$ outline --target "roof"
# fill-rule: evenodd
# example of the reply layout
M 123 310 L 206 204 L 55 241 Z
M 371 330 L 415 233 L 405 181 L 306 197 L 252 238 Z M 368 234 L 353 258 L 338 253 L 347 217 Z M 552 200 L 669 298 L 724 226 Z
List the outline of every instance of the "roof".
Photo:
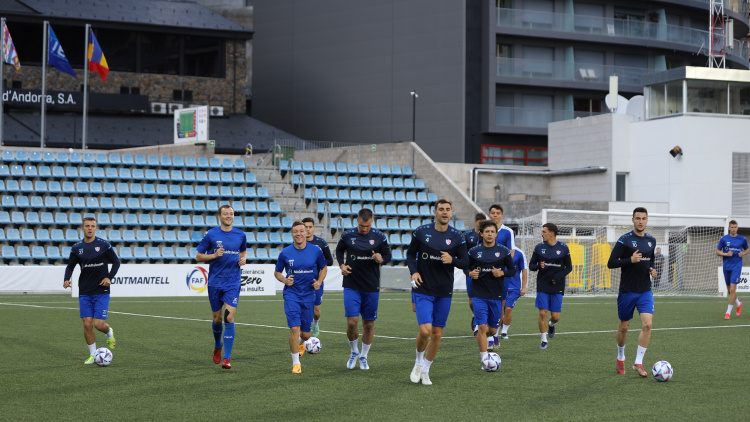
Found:
M 185 29 L 198 29 L 236 33 L 241 38 L 251 38 L 252 31 L 196 3 L 179 1 L 139 0 L 117 1 L 107 0 L 0 0 L 0 13 L 5 15 L 28 16 L 49 19 L 65 19 L 98 23 L 136 24 Z

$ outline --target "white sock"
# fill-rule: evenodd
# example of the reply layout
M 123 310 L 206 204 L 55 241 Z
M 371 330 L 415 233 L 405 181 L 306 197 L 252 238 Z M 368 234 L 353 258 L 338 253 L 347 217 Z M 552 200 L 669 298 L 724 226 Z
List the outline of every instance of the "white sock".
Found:
M 541 333 L 541 340 L 542 342 L 546 342 L 548 341 L 547 337 L 547 333 L 545 332 L 546 333 Z
M 94 356 L 96 349 L 97 351 L 96 343 L 89 345 L 88 346 L 90 353 L 90 355 Z
M 293 365 L 298 364 L 300 364 L 299 355 L 298 351 L 297 353 L 293 353 L 291 354 L 293 363 Z
M 429 373 L 430 367 L 432 363 L 433 362 L 425 359 L 423 361 L 422 369 L 422 373 Z
M 742 304 L 739 300 L 738 298 L 736 299 L 735 300 L 735 306 L 739 306 L 738 307 Z
M 416 351 L 416 359 L 415 364 L 422 365 L 423 365 L 424 359 L 424 351 L 422 352 Z
M 733 309 L 733 305 L 731 304 L 729 304 L 727 308 L 726 314 L 727 312 L 727 314 L 731 313 L 732 309 Z
M 107 339 L 109 339 L 113 337 L 113 331 L 111 327 L 110 327 L 109 331 L 106 335 Z
M 319 323 L 319 319 L 314 319 L 312 323 L 313 328 L 314 327 L 317 327 Z
M 625 346 L 619 346 L 618 344 L 617 348 L 618 352 L 617 356 L 617 360 L 622 361 L 626 360 L 625 359 Z
M 355 339 L 355 340 L 349 342 L 351 348 L 351 352 L 354 353 L 359 353 L 358 342 L 359 341 Z
M 484 351 L 486 352 L 480 352 L 481 358 L 481 360 L 485 360 L 484 359 L 488 354 L 488 352 Z
M 371 344 L 368 344 L 362 343 L 362 349 L 361 356 L 363 357 L 367 357 L 367 355 L 371 346 Z
M 507 334 L 508 330 L 508 329 L 510 325 L 503 324 L 502 327 L 502 334 Z
M 647 348 L 645 348 L 639 345 L 637 349 L 637 353 L 635 361 L 635 364 L 642 364 L 644 356 L 646 352 Z
M 555 325 L 555 323 L 551 320 L 549 320 L 548 324 L 550 327 L 554 327 Z
M 299 344 L 303 344 L 304 342 L 301 338 L 300 336 L 298 339 L 299 340 Z

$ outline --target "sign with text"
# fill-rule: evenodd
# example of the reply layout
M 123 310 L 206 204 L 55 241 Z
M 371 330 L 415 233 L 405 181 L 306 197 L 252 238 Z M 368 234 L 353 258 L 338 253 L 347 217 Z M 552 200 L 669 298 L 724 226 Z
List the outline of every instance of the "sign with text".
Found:
M 737 293 L 746 292 L 744 293 L 750 292 L 750 267 L 742 267 L 740 278 L 740 282 L 737 284 L 736 291 Z M 723 267 L 719 266 L 718 269 L 718 284 L 719 292 L 724 294 L 726 296 L 728 292 L 725 280 L 724 278 Z
M 178 109 L 174 110 L 174 143 L 192 142 L 201 141 L 208 141 L 208 106 L 198 106 L 198 107 Z
M 44 98 L 47 108 L 54 109 L 83 110 L 83 92 L 47 91 L 43 97 L 40 90 L 16 90 L 12 89 L 2 92 L 3 103 L 7 106 L 32 107 L 39 107 Z M 148 108 L 148 97 L 143 95 L 122 94 L 89 93 L 89 110 L 145 112 Z

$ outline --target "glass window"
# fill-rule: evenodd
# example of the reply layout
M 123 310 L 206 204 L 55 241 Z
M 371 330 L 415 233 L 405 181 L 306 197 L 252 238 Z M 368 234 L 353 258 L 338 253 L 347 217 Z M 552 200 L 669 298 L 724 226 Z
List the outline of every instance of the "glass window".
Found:
M 750 115 L 750 84 L 734 83 L 730 83 L 730 114 L 745 115 Z
M 516 165 L 543 166 L 547 166 L 547 148 L 535 147 L 503 146 L 482 145 L 482 164 L 503 164 Z
M 616 176 L 616 201 L 626 201 L 626 183 L 627 173 L 617 173 Z
M 174 75 L 179 74 L 180 43 L 180 39 L 179 35 L 154 33 L 143 33 L 142 37 L 141 68 L 142 72 L 147 73 L 169 74 Z
M 666 115 L 677 114 L 683 114 L 683 108 L 682 106 L 683 102 L 682 81 L 673 81 L 666 84 L 667 93 L 666 102 Z
M 727 82 L 695 80 L 687 80 L 687 97 L 688 111 L 696 113 L 716 113 L 727 114 Z
M 219 77 L 223 76 L 221 63 L 223 59 L 223 40 L 219 38 L 200 36 L 186 36 L 184 40 L 185 64 L 185 75 L 191 76 Z
M 665 115 L 664 105 L 665 103 L 665 84 L 655 84 L 657 85 L 648 86 L 647 89 L 648 113 L 647 118 L 651 118 Z
M 137 33 L 133 31 L 109 29 L 101 29 L 95 31 L 95 35 L 98 41 L 106 59 L 110 70 L 115 71 L 135 72 L 137 63 Z

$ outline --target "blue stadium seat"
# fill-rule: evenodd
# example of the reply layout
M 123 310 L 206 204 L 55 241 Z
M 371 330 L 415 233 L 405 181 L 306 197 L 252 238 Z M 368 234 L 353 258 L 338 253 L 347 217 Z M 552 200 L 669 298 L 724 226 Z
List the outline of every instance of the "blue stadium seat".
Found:
M 269 240 L 270 243 L 275 244 L 282 244 L 282 242 L 280 234 L 277 232 L 271 232 L 271 233 L 268 240 Z
M 258 187 L 257 190 L 258 197 L 263 198 L 270 198 L 270 195 L 267 188 L 265 187 Z
M 184 230 L 179 230 L 177 233 L 177 241 L 181 243 L 191 243 L 192 241 L 190 237 L 190 233 L 188 231 Z
M 349 173 L 349 171 L 347 168 L 347 164 L 345 163 L 336 163 L 335 167 L 335 171 L 338 173 Z
M 46 163 L 52 163 L 56 161 L 55 158 L 55 154 L 52 152 L 47 151 L 42 154 L 42 161 Z
M 155 169 L 145 169 L 144 176 L 144 180 L 158 181 L 159 179 L 157 175 L 157 173 Z
M 196 178 L 195 172 L 192 170 L 185 170 L 182 176 L 182 180 L 188 183 L 193 183 L 198 181 Z
M 192 225 L 198 227 L 202 227 L 206 226 L 204 216 L 200 215 L 194 215 L 192 218 Z
M 169 189 L 167 185 L 165 184 L 157 184 L 156 187 L 156 195 L 161 196 L 169 196 Z
M 132 154 L 123 154 L 122 157 L 122 164 L 129 166 L 134 166 L 132 165 L 136 164 L 134 158 Z
M 336 165 L 332 162 L 326 162 L 324 165 L 324 171 L 329 173 L 333 173 L 337 172 Z
M 122 162 L 121 157 L 119 153 L 110 153 L 108 157 L 108 163 L 114 165 L 118 165 L 122 164 Z
M 47 258 L 46 255 L 45 251 L 43 246 L 33 246 L 31 249 L 31 255 L 32 259 L 39 260 L 43 260 Z
M 22 180 L 20 186 L 20 191 L 26 193 L 34 193 L 35 191 L 33 183 L 31 180 Z
M 19 259 L 32 259 L 31 252 L 29 246 L 23 245 L 17 247 L 16 252 L 16 257 Z
M 5 177 L 3 178 L 10 176 L 10 168 L 6 165 L 0 165 L 0 177 Z
M 179 216 L 179 226 L 188 227 L 193 227 L 193 225 L 190 219 L 189 215 L 184 214 Z
M 380 164 L 380 173 L 382 173 L 384 175 L 391 175 L 392 173 L 392 171 L 390 165 L 386 164 L 382 164 L 381 166 Z
M 148 155 L 147 160 L 147 165 L 153 167 L 158 167 L 159 165 L 159 157 L 154 155 Z
M 110 230 L 108 234 L 108 240 L 112 243 L 117 242 L 121 242 L 123 241 L 122 236 L 118 228 L 113 230 Z
M 384 218 L 375 218 L 375 220 L 373 223 L 373 228 L 378 229 L 376 230 L 384 231 L 388 229 L 387 220 Z
M 359 170 L 357 164 L 353 163 L 349 163 L 347 166 L 347 173 L 351 174 L 355 174 L 359 173 Z
M 68 242 L 72 242 L 74 243 L 82 239 L 79 236 L 79 234 L 77 229 L 66 229 L 65 234 L 65 240 Z
M 171 156 L 161 156 L 160 158 L 160 162 L 159 164 L 163 167 L 172 167 L 173 165 Z
M 26 228 L 21 230 L 21 240 L 25 242 L 33 242 L 35 239 L 35 234 L 33 229 Z
M 401 244 L 405 245 L 409 245 L 410 244 L 412 235 L 407 233 L 406 233 L 401 235 Z
M 287 244 L 288 245 L 293 243 L 293 239 L 291 233 L 287 231 L 286 231 L 282 233 L 281 239 L 283 244 Z
M 8 241 L 14 242 L 21 241 L 21 234 L 19 229 L 15 228 L 7 228 L 5 236 Z
M 271 247 L 269 251 L 269 256 L 270 260 L 275 261 L 277 261 L 280 254 L 280 249 L 275 247 Z
M 394 175 L 403 175 L 402 170 L 400 165 L 393 165 L 391 169 L 391 174 Z
M 387 226 L 389 230 L 398 230 L 399 228 L 399 220 L 397 219 L 388 219 Z
M 60 250 L 58 246 L 48 246 L 46 250 L 46 255 L 48 259 L 52 259 L 56 260 L 64 258 L 61 255 Z
M 51 170 L 50 166 L 44 165 L 42 165 L 38 167 L 38 176 L 41 178 L 50 178 L 51 176 Z
M 405 219 L 401 219 L 399 222 L 399 229 L 402 230 L 409 230 L 411 229 L 410 225 L 410 221 Z
M 15 155 L 13 151 L 11 150 L 3 150 L 2 156 L 2 160 L 8 162 L 16 161 L 15 160 Z
M 162 257 L 160 248 L 155 246 L 150 246 L 152 247 L 148 247 L 148 258 L 151 260 L 160 260 Z
M 47 242 L 51 241 L 49 230 L 44 228 L 40 228 L 36 230 L 36 232 L 35 237 L 38 242 Z
M 61 249 L 61 256 L 65 258 L 67 258 L 70 256 L 71 250 L 72 249 L 71 246 L 63 246 Z
M 138 217 L 136 214 L 132 213 L 129 213 L 124 216 L 125 221 L 125 225 L 134 227 L 139 225 L 138 221 Z
M 181 260 L 187 260 L 191 259 L 191 258 L 186 247 L 177 247 L 176 250 L 175 255 L 176 259 Z
M 131 173 L 130 168 L 126 167 L 119 169 L 117 177 L 124 180 L 131 180 L 133 177 Z M 139 180 L 141 179 L 136 179 Z
M 383 192 L 383 197 L 385 201 L 390 202 L 394 202 L 395 200 L 395 195 L 394 191 L 390 190 L 387 190 Z
M 400 249 L 396 249 L 392 250 L 392 256 L 391 260 L 396 262 L 405 260 L 403 253 Z
M 7 180 L 5 190 L 8 192 L 21 192 L 19 180 L 12 179 L 11 180 Z
M 258 260 L 270 260 L 270 257 L 268 253 L 268 250 L 264 248 L 259 248 L 255 251 L 255 255 Z
M 201 242 L 203 237 L 202 233 L 199 231 L 192 231 L 191 234 L 191 242 L 195 244 L 197 244 Z
M 28 161 L 33 162 L 40 162 L 42 161 L 42 157 L 40 152 L 38 151 L 30 151 L 28 155 Z
M 172 157 L 172 166 L 176 167 L 177 168 L 184 168 L 188 167 L 186 166 L 184 157 L 180 156 L 174 156 L 176 157 Z
M 163 235 L 163 241 L 166 243 L 178 243 L 177 235 L 176 235 L 175 231 L 171 230 L 166 230 Z M 162 223 L 161 227 L 165 226 Z
M 461 220 L 457 220 L 455 223 L 455 228 L 461 231 L 466 231 L 466 228 L 464 222 Z
M 221 160 L 218 158 L 214 157 L 209 159 L 209 166 L 212 168 L 218 169 L 222 167 Z
M 429 192 L 427 195 L 427 201 L 433 203 L 437 202 L 438 199 L 436 193 L 432 192 Z
M 80 213 L 71 213 L 69 217 L 70 224 L 77 226 L 81 226 L 83 224 L 82 219 L 82 217 Z
M 302 162 L 302 171 L 310 173 L 314 172 L 314 170 L 312 162 L 307 161 L 303 161 L 305 162 Z
M 172 247 L 170 246 L 166 246 L 161 249 L 161 254 L 163 259 L 168 260 L 172 260 L 176 259 L 175 253 Z
M 146 180 L 144 169 L 140 168 L 133 168 L 131 169 L 132 175 L 132 179 L 137 180 Z
M 13 196 L 9 195 L 5 195 L 2 199 L 2 206 L 5 208 L 15 208 L 15 199 Z
M 82 157 L 82 162 L 85 164 L 91 164 L 95 163 L 95 157 L 93 153 L 84 153 Z
M 412 219 L 410 223 L 411 229 L 414 230 L 418 228 L 418 227 L 422 225 L 421 221 L 417 219 Z
M 122 261 L 128 261 L 133 259 L 133 252 L 130 246 L 121 246 L 119 249 L 118 254 L 118 258 Z
M 391 233 L 388 239 L 388 243 L 392 246 L 396 246 L 401 244 L 400 237 L 398 234 L 394 233 Z
M 409 176 L 414 175 L 410 166 L 403 166 L 402 170 L 402 174 Z
M 245 217 L 244 218 L 244 226 L 248 228 L 257 228 L 257 224 L 254 216 L 247 216 Z
M 11 260 L 16 258 L 15 248 L 12 246 L 3 246 L 2 249 L 2 258 L 6 260 Z
M 137 260 L 145 260 L 148 258 L 145 247 L 134 247 L 133 252 L 133 258 Z
M 52 242 L 61 242 L 65 241 L 65 237 L 63 232 L 62 229 L 52 229 L 50 233 L 50 238 Z
M 152 220 L 151 222 L 151 217 L 149 214 L 143 213 L 138 216 L 138 221 L 139 225 L 145 227 L 149 227 L 153 225 Z
M 169 170 L 161 169 L 159 169 L 156 176 L 158 180 L 163 181 L 169 181 L 170 179 L 170 174 Z

